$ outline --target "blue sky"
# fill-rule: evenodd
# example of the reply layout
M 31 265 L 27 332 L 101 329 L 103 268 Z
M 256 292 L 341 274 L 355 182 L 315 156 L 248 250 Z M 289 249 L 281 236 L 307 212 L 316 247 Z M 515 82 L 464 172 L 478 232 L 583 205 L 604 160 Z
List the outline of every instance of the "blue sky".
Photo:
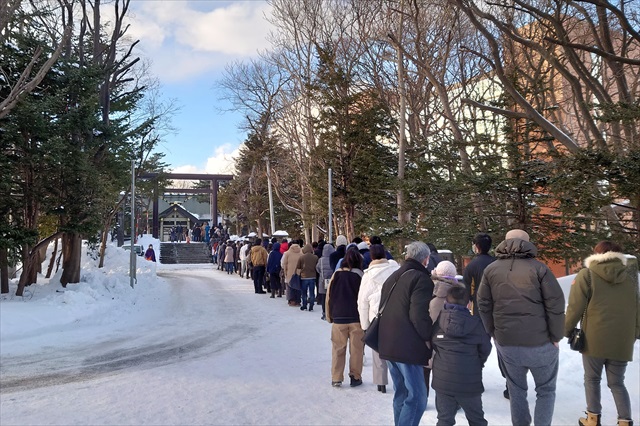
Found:
M 181 110 L 172 118 L 172 124 L 177 130 L 176 134 L 167 136 L 158 149 L 166 154 L 165 160 L 174 171 L 187 172 L 230 173 L 233 157 L 246 134 L 238 129 L 242 115 L 232 112 L 226 112 L 228 104 L 219 100 L 221 96 L 214 83 L 221 78 L 225 65 L 233 61 L 247 59 L 257 56 L 257 52 L 268 47 L 267 37 L 270 27 L 264 18 L 270 8 L 264 0 L 230 1 L 200 0 L 149 1 L 133 0 L 131 8 L 131 26 L 128 32 L 132 38 L 140 40 L 138 54 L 151 62 L 151 73 L 160 80 L 162 97 L 166 99 L 174 99 Z

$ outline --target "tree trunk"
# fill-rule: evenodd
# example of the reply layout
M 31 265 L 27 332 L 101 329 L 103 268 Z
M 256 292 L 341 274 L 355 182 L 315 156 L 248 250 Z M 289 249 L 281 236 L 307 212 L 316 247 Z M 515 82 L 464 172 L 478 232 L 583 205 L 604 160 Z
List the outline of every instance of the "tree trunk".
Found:
M 53 266 L 55 265 L 55 260 L 57 255 L 58 247 L 58 240 L 56 237 L 54 244 L 53 252 L 52 253 L 51 258 L 47 271 L 46 278 L 50 278 L 53 270 Z
M 80 279 L 82 244 L 81 237 L 75 233 L 65 233 L 62 238 L 63 246 L 63 271 L 60 281 L 63 287 L 70 283 L 78 283 Z
M 8 251 L 4 248 L 0 248 L 0 294 L 5 294 L 9 292 L 9 287 L 8 266 Z
M 23 253 L 23 272 L 22 272 L 16 293 L 17 296 L 23 296 L 24 287 L 37 281 L 37 274 L 43 259 L 43 253 L 48 245 L 53 239 L 57 239 L 61 235 L 60 231 L 42 240 L 34 247 L 30 251 L 26 246 Z
M 114 215 L 109 215 L 105 223 L 102 233 L 100 248 L 100 258 L 98 267 L 100 268 L 104 267 L 104 258 L 106 250 L 107 239 L 109 238 L 110 234 L 109 229 L 110 231 L 112 220 Z M 119 210 L 117 208 L 114 212 L 114 214 Z M 119 209 L 119 204 L 118 207 Z
M 399 108 L 399 112 L 398 123 L 399 127 L 398 140 L 398 170 L 397 175 L 399 184 L 396 195 L 397 197 L 398 222 L 401 228 L 408 222 L 406 209 L 404 184 L 405 178 L 405 168 L 406 136 L 406 115 L 407 111 L 406 102 L 405 72 L 404 63 L 404 57 L 401 49 L 396 47 L 397 76 L 398 80 Z M 398 40 L 402 40 L 403 15 L 401 13 L 398 30 Z M 403 9 L 403 3 L 401 3 L 401 9 Z
M 23 296 L 24 288 L 27 286 L 37 282 L 37 276 L 38 270 L 37 266 L 39 258 L 39 250 L 30 250 L 31 246 L 25 245 L 23 248 L 23 266 L 18 285 L 16 296 Z

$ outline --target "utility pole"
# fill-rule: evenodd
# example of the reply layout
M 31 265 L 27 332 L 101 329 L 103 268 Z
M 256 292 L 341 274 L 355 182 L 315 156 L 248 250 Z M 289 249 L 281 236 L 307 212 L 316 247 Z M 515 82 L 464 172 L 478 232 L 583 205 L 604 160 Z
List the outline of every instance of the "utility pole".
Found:
M 332 213 L 332 170 L 330 167 L 328 170 L 328 242 L 333 242 L 332 235 L 333 231 L 332 226 L 332 218 L 333 214 Z
M 270 214 L 271 236 L 276 231 L 275 226 L 274 208 L 273 203 L 273 198 L 271 181 L 270 174 L 270 166 L 268 157 L 263 157 L 266 162 L 267 177 L 268 183 L 268 190 L 269 200 Z
M 136 278 L 136 262 L 135 241 L 136 237 L 135 222 L 135 160 L 131 160 L 131 178 L 132 176 L 131 185 L 131 226 L 130 257 L 130 284 L 133 289 Z

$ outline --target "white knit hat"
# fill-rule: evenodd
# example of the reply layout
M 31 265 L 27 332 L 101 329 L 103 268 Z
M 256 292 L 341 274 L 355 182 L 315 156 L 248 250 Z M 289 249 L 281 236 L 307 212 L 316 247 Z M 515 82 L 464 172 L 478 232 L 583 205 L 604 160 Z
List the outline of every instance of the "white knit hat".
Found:
M 441 277 L 455 277 L 457 273 L 456 267 L 452 262 L 444 260 L 438 263 L 434 270 L 434 275 Z
M 529 241 L 529 237 L 528 233 L 523 230 L 519 229 L 515 229 L 508 231 L 505 236 L 505 240 L 510 239 L 520 239 L 525 241 Z
M 368 250 L 369 248 L 368 244 L 366 242 L 362 241 L 357 246 L 358 250 Z
M 336 247 L 344 245 L 345 247 L 348 243 L 348 242 L 347 238 L 343 235 L 338 235 L 336 239 Z

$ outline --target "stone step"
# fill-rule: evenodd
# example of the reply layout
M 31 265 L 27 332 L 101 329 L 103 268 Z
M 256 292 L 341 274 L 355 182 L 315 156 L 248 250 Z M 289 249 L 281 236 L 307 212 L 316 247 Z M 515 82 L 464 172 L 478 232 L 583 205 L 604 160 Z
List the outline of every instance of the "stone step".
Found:
M 167 264 L 198 264 L 209 263 L 211 262 L 210 251 L 205 243 L 160 243 L 160 263 Z

